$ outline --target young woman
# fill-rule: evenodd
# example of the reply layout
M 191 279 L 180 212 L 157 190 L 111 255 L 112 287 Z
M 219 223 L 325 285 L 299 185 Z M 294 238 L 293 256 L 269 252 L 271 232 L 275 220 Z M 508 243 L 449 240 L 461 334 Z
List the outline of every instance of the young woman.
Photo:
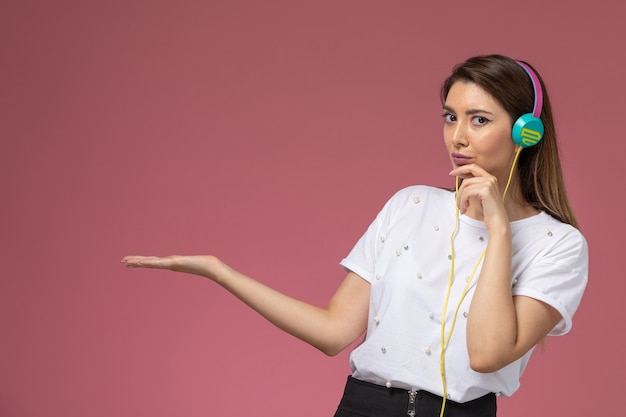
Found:
M 341 265 L 349 272 L 326 307 L 317 307 L 286 296 L 234 270 L 213 256 L 126 257 L 121 261 L 129 267 L 160 268 L 203 276 L 215 281 L 280 328 L 330 355 L 336 355 L 367 331 L 365 340 L 349 355 L 352 370 L 335 417 L 360 416 L 496 416 L 496 396 L 513 394 L 533 349 L 546 335 L 567 334 L 587 283 L 588 251 L 565 193 L 550 104 L 541 79 L 529 65 L 500 55 L 476 56 L 456 66 L 441 88 L 444 115 L 444 143 L 449 153 L 456 182 L 455 190 L 413 185 L 394 194 Z

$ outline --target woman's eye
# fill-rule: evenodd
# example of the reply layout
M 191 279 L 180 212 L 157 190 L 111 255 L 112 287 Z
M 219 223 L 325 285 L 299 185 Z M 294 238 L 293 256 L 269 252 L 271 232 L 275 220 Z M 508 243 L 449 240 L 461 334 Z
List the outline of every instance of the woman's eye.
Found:
M 477 116 L 475 117 L 474 118 L 474 123 L 477 125 L 484 125 L 490 122 L 490 120 L 485 117 L 481 116 Z
M 456 116 L 450 113 L 444 113 L 443 118 L 444 116 L 444 120 L 446 123 L 450 123 L 456 121 Z

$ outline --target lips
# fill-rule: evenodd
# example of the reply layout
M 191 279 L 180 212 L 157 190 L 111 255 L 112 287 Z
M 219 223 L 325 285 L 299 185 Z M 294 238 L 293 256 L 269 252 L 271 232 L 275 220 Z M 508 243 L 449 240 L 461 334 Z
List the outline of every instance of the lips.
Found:
M 451 155 L 453 163 L 458 166 L 467 164 L 471 162 L 471 158 L 461 154 L 455 153 L 451 154 Z

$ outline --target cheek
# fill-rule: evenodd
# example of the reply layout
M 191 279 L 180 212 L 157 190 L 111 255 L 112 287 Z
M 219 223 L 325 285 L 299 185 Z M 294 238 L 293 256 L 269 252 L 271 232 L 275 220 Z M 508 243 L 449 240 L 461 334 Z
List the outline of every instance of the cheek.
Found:
M 484 139 L 485 151 L 489 151 L 489 153 L 506 155 L 513 153 L 515 148 L 515 144 L 512 139 L 510 129 L 501 129 L 497 132 L 493 132 L 489 137 Z
M 509 163 L 515 152 L 515 145 L 507 131 L 506 135 L 499 132 L 499 134 L 482 138 L 484 140 L 476 141 L 476 150 L 480 155 L 480 163 L 487 167 L 493 169 L 502 165 L 510 164 Z
M 501 146 L 501 150 L 504 154 L 509 155 L 513 155 L 515 152 L 516 146 L 513 140 L 509 131 L 507 131 L 507 133 L 502 137 Z

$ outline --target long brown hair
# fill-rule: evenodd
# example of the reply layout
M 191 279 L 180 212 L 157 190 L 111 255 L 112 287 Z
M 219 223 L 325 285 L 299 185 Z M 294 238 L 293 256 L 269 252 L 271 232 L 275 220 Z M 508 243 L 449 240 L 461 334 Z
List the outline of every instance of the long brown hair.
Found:
M 522 149 L 516 167 L 519 180 L 519 186 L 522 196 L 535 208 L 546 212 L 557 219 L 578 228 L 578 224 L 566 193 L 561 167 L 553 118 L 550 102 L 543 80 L 533 67 L 524 62 L 538 75 L 543 93 L 543 107 L 540 117 L 544 125 L 544 134 L 542 140 L 536 145 Z M 534 91 L 531 79 L 523 68 L 514 60 L 506 56 L 494 54 L 473 57 L 455 66 L 451 75 L 443 82 L 440 93 L 443 104 L 453 84 L 458 81 L 475 83 L 487 92 L 500 103 L 514 121 L 522 115 L 532 112 L 534 104 Z

